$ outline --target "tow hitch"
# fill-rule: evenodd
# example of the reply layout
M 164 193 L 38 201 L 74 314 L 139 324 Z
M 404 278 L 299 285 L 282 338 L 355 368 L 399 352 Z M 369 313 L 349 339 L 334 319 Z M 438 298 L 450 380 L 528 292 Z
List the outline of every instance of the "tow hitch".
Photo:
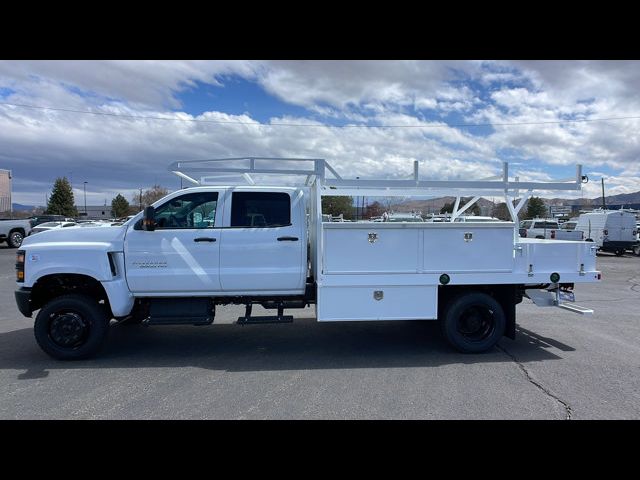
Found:
M 557 284 L 553 284 L 546 289 L 525 289 L 525 295 L 535 303 L 538 307 L 549 307 L 553 306 L 576 313 L 584 315 L 591 315 L 594 313 L 593 309 L 588 308 L 575 304 L 575 295 L 570 287 L 562 287 Z

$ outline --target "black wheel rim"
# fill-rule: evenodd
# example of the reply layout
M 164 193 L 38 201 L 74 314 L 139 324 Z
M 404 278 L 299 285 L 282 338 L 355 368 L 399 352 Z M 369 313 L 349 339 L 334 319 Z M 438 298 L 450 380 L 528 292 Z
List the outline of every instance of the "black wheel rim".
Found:
M 464 310 L 458 318 L 456 324 L 456 329 L 467 341 L 474 342 L 482 342 L 491 336 L 495 329 L 495 322 L 494 313 L 491 309 L 484 305 L 471 305 Z
M 63 348 L 71 349 L 78 348 L 86 342 L 89 332 L 89 324 L 78 312 L 67 310 L 51 313 L 49 325 L 49 336 L 56 345 Z

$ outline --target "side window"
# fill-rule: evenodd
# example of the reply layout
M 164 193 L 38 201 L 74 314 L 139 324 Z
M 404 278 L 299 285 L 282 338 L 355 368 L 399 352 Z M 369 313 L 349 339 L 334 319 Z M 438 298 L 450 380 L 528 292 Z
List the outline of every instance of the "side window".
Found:
M 213 228 L 215 225 L 215 217 L 217 206 L 218 192 L 199 192 L 186 194 L 172 199 L 157 208 L 155 213 L 156 225 L 158 229 L 190 229 Z
M 290 197 L 287 193 L 273 192 L 233 192 L 232 198 L 231 227 L 250 227 L 259 228 L 285 226 L 290 225 Z

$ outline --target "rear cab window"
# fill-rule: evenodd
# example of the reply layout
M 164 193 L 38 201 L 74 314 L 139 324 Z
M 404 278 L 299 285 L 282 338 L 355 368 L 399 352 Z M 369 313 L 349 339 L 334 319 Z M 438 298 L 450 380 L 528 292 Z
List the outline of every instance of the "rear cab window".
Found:
M 291 225 L 291 200 L 289 194 L 282 192 L 233 192 L 232 196 L 231 215 L 231 227 L 250 228 L 268 228 L 288 226 Z

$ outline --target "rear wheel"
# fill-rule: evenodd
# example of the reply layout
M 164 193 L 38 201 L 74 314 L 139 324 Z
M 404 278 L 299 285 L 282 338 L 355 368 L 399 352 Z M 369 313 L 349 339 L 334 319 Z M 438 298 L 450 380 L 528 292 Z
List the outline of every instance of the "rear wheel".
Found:
M 503 308 L 494 298 L 487 294 L 479 292 L 473 292 L 460 295 L 452 299 L 445 308 L 444 315 L 440 320 L 441 328 L 445 337 L 452 346 L 463 353 L 479 353 L 492 349 L 504 334 L 506 326 L 506 319 Z
M 15 231 L 15 230 L 10 232 L 7 241 L 8 245 L 12 248 L 19 248 L 21 245 L 24 238 L 24 235 L 19 231 Z
M 615 251 L 615 255 L 618 256 L 622 256 L 625 252 L 625 250 L 623 249 L 618 249 Z
M 65 360 L 83 359 L 95 355 L 103 345 L 109 329 L 109 317 L 105 308 L 89 296 L 73 294 L 59 297 L 52 300 L 43 307 L 37 315 L 34 327 L 35 338 L 42 349 L 48 354 L 56 359 Z

